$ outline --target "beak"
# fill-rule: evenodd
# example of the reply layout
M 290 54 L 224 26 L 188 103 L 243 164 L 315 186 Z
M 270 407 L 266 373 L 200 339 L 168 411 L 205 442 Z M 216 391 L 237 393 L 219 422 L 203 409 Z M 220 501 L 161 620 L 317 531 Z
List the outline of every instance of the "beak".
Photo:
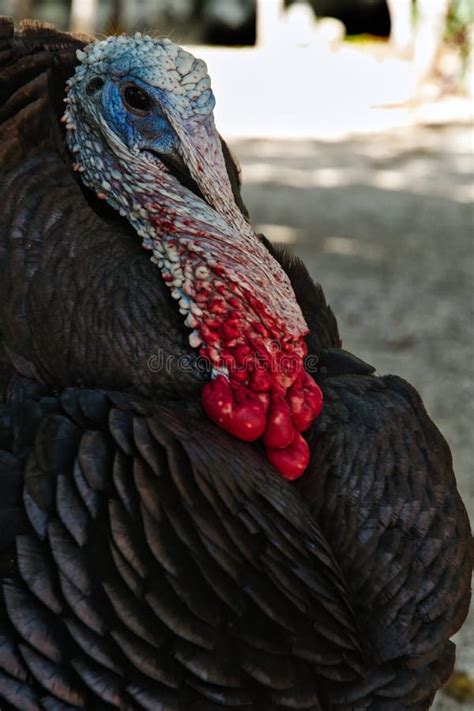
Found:
M 180 183 L 182 185 L 187 188 L 197 196 L 203 200 L 206 201 L 197 183 L 193 178 L 182 157 L 177 152 L 172 154 L 157 154 L 161 162 L 165 165 L 168 170 Z
M 195 187 L 193 193 L 197 189 L 204 200 L 230 223 L 247 232 L 249 228 L 246 218 L 247 212 L 241 200 L 237 175 L 233 185 L 228 168 L 228 160 L 224 154 L 222 142 L 215 126 L 212 114 L 199 118 L 195 116 L 184 121 L 171 103 L 163 105 L 165 114 L 177 137 L 177 150 L 180 154 L 181 162 L 190 180 Z

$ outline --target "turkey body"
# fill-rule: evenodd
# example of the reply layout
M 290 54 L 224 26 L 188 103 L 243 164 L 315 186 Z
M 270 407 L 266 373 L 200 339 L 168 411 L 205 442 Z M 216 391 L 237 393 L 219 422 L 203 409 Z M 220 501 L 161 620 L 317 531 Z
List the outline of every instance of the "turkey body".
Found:
M 371 367 L 342 350 L 335 318 L 301 263 L 267 245 L 288 274 L 309 328 L 308 351 L 319 359 L 318 383 L 324 394 L 324 409 L 307 434 L 311 450 L 310 468 L 295 485 L 283 480 L 271 469 L 259 446 L 237 441 L 205 419 L 197 395 L 207 376 L 199 367 L 168 291 L 129 224 L 95 198 L 73 174 L 59 123 L 66 79 L 72 75 L 82 40 L 31 24 L 15 34 L 10 23 L 0 24 L 0 202 L 1 366 L 3 401 L 0 435 L 0 568 L 3 596 L 0 606 L 0 708 L 28 709 L 243 709 L 263 711 L 274 709 L 426 709 L 452 670 L 455 649 L 450 639 L 467 615 L 472 558 L 469 522 L 456 488 L 449 449 L 413 388 L 395 376 L 376 377 Z M 242 210 L 236 168 L 223 144 L 229 178 Z

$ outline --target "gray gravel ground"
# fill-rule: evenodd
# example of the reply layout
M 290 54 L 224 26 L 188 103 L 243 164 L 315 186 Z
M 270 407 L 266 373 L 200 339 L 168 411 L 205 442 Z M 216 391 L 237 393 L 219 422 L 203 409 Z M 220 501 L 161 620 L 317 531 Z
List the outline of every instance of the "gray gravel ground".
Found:
M 472 204 L 474 133 L 468 125 L 418 127 L 334 143 L 310 141 L 233 141 L 232 148 L 242 164 L 245 199 L 253 221 L 270 239 L 287 243 L 303 258 L 313 277 L 321 283 L 338 319 L 345 347 L 377 367 L 378 373 L 395 373 L 407 379 L 420 391 L 430 414 L 452 447 L 458 485 L 473 521 L 474 509 L 474 482 L 471 464 L 471 433 L 474 416 L 473 318 L 474 214 Z M 474 613 L 458 636 L 457 668 L 474 676 Z M 466 709 L 440 693 L 434 707 L 438 711 Z

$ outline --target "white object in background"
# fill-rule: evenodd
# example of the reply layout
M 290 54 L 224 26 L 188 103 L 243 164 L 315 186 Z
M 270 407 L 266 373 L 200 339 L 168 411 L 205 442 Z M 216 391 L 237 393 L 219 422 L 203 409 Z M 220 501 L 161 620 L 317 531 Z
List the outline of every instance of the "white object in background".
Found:
M 310 46 L 316 41 L 316 16 L 311 6 L 304 0 L 299 0 L 287 8 L 285 15 L 285 32 L 287 41 L 294 46 Z
M 418 14 L 414 46 L 414 53 L 413 60 L 416 79 L 418 84 L 424 81 L 429 75 L 434 67 L 437 55 L 443 39 L 446 21 L 449 5 L 449 0 L 417 0 Z
M 257 39 L 256 44 L 260 47 L 275 46 L 278 42 L 281 35 L 284 18 L 283 14 L 284 6 L 284 0 L 256 0 L 256 29 Z
M 390 40 L 399 55 L 412 55 L 415 85 L 419 86 L 429 75 L 434 67 L 438 51 L 442 43 L 450 0 L 417 0 L 416 6 L 417 10 L 416 25 L 413 21 L 413 5 L 412 0 L 387 0 L 388 7 L 390 12 L 391 28 Z
M 77 32 L 89 34 L 93 34 L 95 30 L 95 26 L 97 13 L 97 0 L 72 0 L 71 6 L 70 27 L 70 32 Z
M 411 53 L 413 42 L 412 11 L 412 0 L 387 0 L 387 4 L 389 9 L 391 27 L 390 36 L 390 41 L 398 54 L 402 56 Z

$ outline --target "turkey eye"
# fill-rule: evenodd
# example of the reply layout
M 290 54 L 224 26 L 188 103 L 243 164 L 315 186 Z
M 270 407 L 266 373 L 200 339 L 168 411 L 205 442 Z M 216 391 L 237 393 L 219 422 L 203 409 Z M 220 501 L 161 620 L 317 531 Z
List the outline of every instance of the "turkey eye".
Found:
M 93 95 L 103 87 L 104 82 L 101 78 L 97 77 L 95 77 L 87 84 L 86 89 L 86 93 L 89 95 Z
M 152 107 L 152 101 L 149 95 L 145 91 L 134 85 L 127 85 L 122 94 L 124 102 L 127 108 L 136 113 L 143 114 L 149 112 Z

